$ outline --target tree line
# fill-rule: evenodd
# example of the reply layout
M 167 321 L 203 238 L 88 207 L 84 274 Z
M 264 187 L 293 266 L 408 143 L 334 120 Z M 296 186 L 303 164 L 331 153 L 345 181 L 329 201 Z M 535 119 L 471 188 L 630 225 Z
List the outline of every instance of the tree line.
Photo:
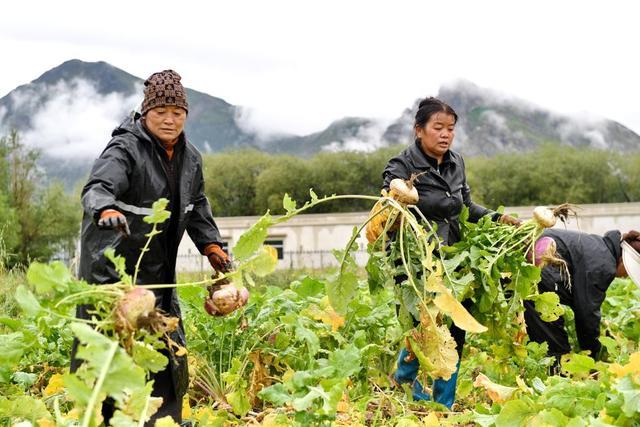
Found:
M 502 154 L 494 157 L 465 158 L 468 181 L 474 201 L 491 208 L 501 206 L 553 205 L 568 202 L 580 204 L 597 203 L 632 202 L 640 201 L 640 154 L 630 154 L 546 144 L 531 152 Z M 284 155 L 272 155 L 254 150 L 233 151 L 205 156 L 205 188 L 215 216 L 262 215 L 268 208 L 272 213 L 283 214 L 282 201 L 285 192 L 300 203 L 308 199 L 310 187 L 317 195 L 348 194 L 379 195 L 382 184 L 382 172 L 388 160 L 400 152 L 404 147 L 394 146 L 367 153 L 342 152 L 336 153 L 322 153 L 307 159 Z M 365 200 L 343 200 L 315 207 L 313 213 L 367 211 L 373 203 Z

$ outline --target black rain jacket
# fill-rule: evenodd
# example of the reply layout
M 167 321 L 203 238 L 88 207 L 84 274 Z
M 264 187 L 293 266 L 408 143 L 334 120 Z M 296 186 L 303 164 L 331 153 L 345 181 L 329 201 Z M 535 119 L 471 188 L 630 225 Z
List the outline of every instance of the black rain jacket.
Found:
M 383 173 L 384 182 L 383 187 L 388 190 L 391 180 L 395 178 L 409 179 L 413 173 L 427 172 L 414 181 L 419 197 L 417 207 L 425 217 L 437 225 L 437 233 L 444 245 L 451 245 L 460 240 L 460 233 L 459 216 L 464 205 L 469 208 L 469 221 L 476 222 L 485 215 L 494 215 L 494 219 L 498 214 L 471 201 L 471 192 L 466 179 L 465 165 L 462 156 L 450 150 L 446 154 L 439 168 L 440 172 L 433 166 L 417 141 L 387 163 Z
M 617 230 L 609 231 L 603 236 L 559 229 L 552 229 L 544 231 L 543 235 L 553 238 L 557 246 L 557 253 L 567 264 L 570 275 L 570 284 L 557 267 L 549 266 L 543 268 L 541 280 L 539 287 L 543 289 L 556 289 L 561 286 L 568 290 L 571 300 L 561 302 L 571 307 L 575 315 L 576 332 L 579 344 L 582 350 L 590 350 L 595 357 L 599 352 L 601 345 L 599 341 L 600 331 L 601 313 L 600 309 L 606 295 L 606 291 L 616 275 L 617 263 L 621 256 L 621 234 Z
M 103 253 L 109 246 L 126 259 L 127 272 L 132 275 L 140 253 L 147 240 L 146 235 L 153 226 L 143 221 L 144 216 L 151 214 L 153 202 L 161 198 L 179 202 L 171 208 L 171 218 L 158 226 L 165 233 L 154 237 L 148 251 L 142 259 L 137 279 L 138 284 L 175 283 L 175 269 L 178 246 L 186 230 L 200 252 L 204 253 L 205 246 L 211 243 L 221 244 L 221 238 L 204 191 L 204 185 L 201 153 L 181 135 L 184 144 L 176 197 L 172 197 L 167 174 L 161 157 L 163 148 L 143 127 L 140 114 L 128 118 L 113 131 L 111 140 L 94 164 L 89 179 L 82 192 L 82 204 L 84 211 L 81 234 L 80 277 L 90 283 L 105 284 L 119 281 L 118 274 Z M 106 209 L 116 209 L 125 215 L 131 231 L 131 236 L 125 239 L 119 231 L 98 229 L 96 225 L 101 212 Z M 170 315 L 182 318 L 176 288 L 155 290 L 157 305 Z M 171 367 L 176 395 L 181 396 L 186 390 L 188 379 L 186 357 L 171 358 Z M 178 330 L 172 334 L 171 339 L 184 346 L 186 341 L 181 320 Z M 87 316 L 80 307 L 78 316 Z M 175 234 L 171 236 L 165 234 L 171 229 Z

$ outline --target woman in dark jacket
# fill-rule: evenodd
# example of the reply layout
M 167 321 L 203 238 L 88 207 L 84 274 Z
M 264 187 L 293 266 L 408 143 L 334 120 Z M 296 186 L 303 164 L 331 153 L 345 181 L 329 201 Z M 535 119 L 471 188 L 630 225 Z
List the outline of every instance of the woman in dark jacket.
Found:
M 388 190 L 391 181 L 396 178 L 409 179 L 412 174 L 421 174 L 414 183 L 419 195 L 419 199 L 416 205 L 425 218 L 437 225 L 437 233 L 443 245 L 451 245 L 460 240 L 460 231 L 459 216 L 464 206 L 469 207 L 469 221 L 476 222 L 484 216 L 491 215 L 492 219 L 514 225 L 520 223 L 517 219 L 497 213 L 472 202 L 470 189 L 467 182 L 463 157 L 450 149 L 454 138 L 456 123 L 459 117 L 450 106 L 438 99 L 431 97 L 421 101 L 416 113 L 414 128 L 416 138 L 414 143 L 388 162 L 383 173 L 384 182 L 383 187 Z M 412 383 L 413 397 L 417 400 L 429 400 L 430 396 L 422 391 L 422 386 L 416 380 L 419 362 L 403 349 L 398 360 L 398 368 L 393 378 L 399 383 Z M 433 400 L 449 407 L 454 403 L 458 369 L 449 380 L 435 380 L 433 387 Z M 465 335 L 464 331 L 452 325 L 450 329 L 457 346 L 458 356 L 462 354 Z M 369 238 L 378 238 L 369 234 Z
M 228 267 L 229 258 L 221 248 L 222 240 L 205 194 L 201 155 L 187 139 L 183 131 L 188 111 L 186 95 L 178 74 L 170 69 L 152 75 L 145 83 L 142 113 L 127 118 L 112 134 L 112 139 L 94 164 L 89 179 L 82 192 L 83 219 L 81 237 L 80 277 L 89 283 L 96 284 L 116 283 L 120 280 L 119 274 L 103 254 L 109 246 L 126 259 L 126 272 L 132 276 L 152 225 L 144 222 L 144 216 L 152 214 L 152 203 L 161 198 L 169 199 L 170 218 L 158 227 L 161 233 L 153 239 L 139 266 L 136 284 L 175 283 L 178 246 L 186 231 L 200 252 L 208 257 L 213 268 L 224 272 Z M 152 395 L 163 399 L 162 405 L 149 423 L 168 414 L 177 422 L 181 422 L 182 400 L 188 385 L 187 358 L 163 349 L 170 360 L 165 370 L 150 375 L 154 381 Z M 170 339 L 182 346 L 186 345 L 177 292 L 176 288 L 154 289 L 157 307 L 169 315 L 180 319 L 177 330 L 171 333 Z M 103 415 L 107 424 L 115 408 L 109 400 L 103 407 Z M 78 344 L 76 340 L 72 353 L 71 371 L 77 370 L 82 362 L 75 357 Z M 88 319 L 87 307 L 79 306 L 77 313 L 78 317 Z
M 609 286 L 615 277 L 626 277 L 627 273 L 622 260 L 621 242 L 626 240 L 636 252 L 640 252 L 640 233 L 632 230 L 621 237 L 621 233 L 617 230 L 609 231 L 603 236 L 574 231 L 552 229 L 544 232 L 542 238 L 548 237 L 555 241 L 557 254 L 566 264 L 566 273 L 563 266 L 548 265 L 543 268 L 538 286 L 540 292 L 555 292 L 559 296 L 561 304 L 571 307 L 575 315 L 576 334 L 581 350 L 588 350 L 593 358 L 601 358 L 601 345 L 599 341 L 601 314 L 600 309 Z M 531 301 L 525 301 L 525 320 L 529 337 L 532 341 L 549 344 L 548 354 L 559 360 L 560 356 L 571 351 L 562 316 L 554 322 L 543 321 Z

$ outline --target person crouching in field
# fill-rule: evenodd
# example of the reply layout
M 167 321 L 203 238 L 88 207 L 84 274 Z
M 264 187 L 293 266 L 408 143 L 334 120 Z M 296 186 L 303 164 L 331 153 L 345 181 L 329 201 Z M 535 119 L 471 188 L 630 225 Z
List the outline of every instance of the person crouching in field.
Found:
M 558 229 L 550 229 L 545 231 L 536 243 L 536 253 L 545 253 L 549 245 L 555 245 L 557 256 L 562 262 L 561 264 L 547 265 L 542 268 L 541 279 L 538 285 L 539 292 L 554 292 L 560 297 L 560 303 L 570 307 L 575 315 L 576 334 L 581 350 L 587 350 L 594 359 L 603 359 L 605 351 L 599 340 L 601 316 L 600 308 L 605 298 L 608 287 L 616 277 L 626 277 L 630 274 L 626 269 L 638 271 L 640 266 L 632 261 L 623 262 L 623 242 L 628 243 L 627 250 L 634 251 L 637 256 L 640 251 L 640 232 L 632 230 L 623 235 L 617 230 L 607 232 L 602 236 L 581 232 Z M 563 316 L 552 322 L 543 322 L 532 301 L 524 301 L 526 326 L 529 337 L 533 341 L 548 344 L 548 355 L 556 357 L 555 371 L 559 366 L 560 356 L 571 352 L 567 333 L 564 327 Z

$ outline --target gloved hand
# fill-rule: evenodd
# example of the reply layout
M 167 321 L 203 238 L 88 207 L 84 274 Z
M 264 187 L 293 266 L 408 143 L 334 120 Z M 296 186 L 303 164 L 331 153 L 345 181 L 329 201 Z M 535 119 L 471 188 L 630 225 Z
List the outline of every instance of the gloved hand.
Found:
M 388 207 L 379 213 L 368 222 L 366 228 L 366 236 L 368 241 L 372 243 L 378 239 L 382 232 L 393 209 L 392 207 Z M 369 219 L 382 209 L 384 201 L 382 200 L 378 200 L 370 212 Z M 397 201 L 397 194 L 392 190 L 387 193 L 383 188 L 381 194 L 384 196 L 393 198 Z M 392 231 L 398 228 L 399 224 L 398 219 L 390 226 L 389 231 Z
M 208 245 L 205 249 L 205 253 L 210 263 L 214 270 L 218 272 L 225 273 L 231 271 L 233 267 L 231 260 L 226 252 L 218 245 L 213 243 Z
M 498 220 L 500 223 L 517 227 L 521 225 L 522 224 L 522 220 L 511 216 L 506 214 L 502 214 Z
M 120 231 L 125 237 L 129 237 L 131 233 L 125 216 L 120 212 L 116 210 L 112 209 L 106 209 L 101 212 L 99 220 L 97 224 L 98 228 L 103 229 L 112 229 Z

